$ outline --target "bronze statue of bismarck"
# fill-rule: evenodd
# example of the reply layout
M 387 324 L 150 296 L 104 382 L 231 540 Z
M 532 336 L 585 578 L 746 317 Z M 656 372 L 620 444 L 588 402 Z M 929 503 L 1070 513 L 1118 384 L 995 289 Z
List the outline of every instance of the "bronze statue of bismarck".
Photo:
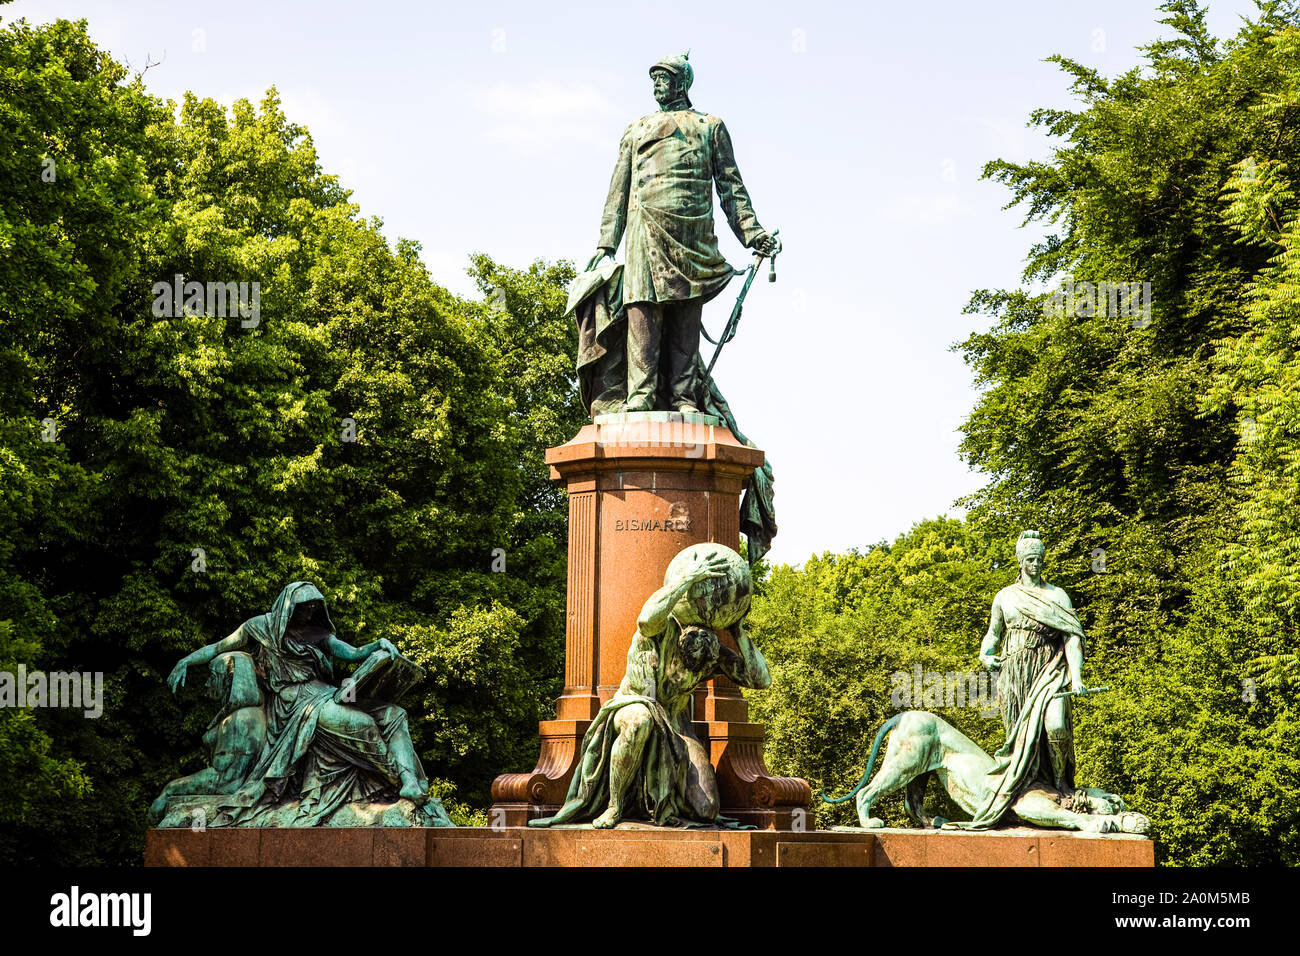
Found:
M 776 240 L 760 226 L 738 169 L 728 131 L 720 118 L 693 110 L 688 94 L 694 75 L 686 55 L 665 57 L 649 69 L 659 110 L 630 124 L 623 136 L 604 211 L 598 250 L 586 267 L 588 272 L 601 270 L 625 237 L 625 265 L 622 280 L 622 303 L 626 308 L 626 390 L 620 411 L 697 411 L 703 384 L 697 362 L 703 305 L 722 291 L 735 273 L 719 250 L 714 228 L 712 196 L 715 182 L 724 214 L 733 232 L 744 245 L 768 256 L 777 248 Z

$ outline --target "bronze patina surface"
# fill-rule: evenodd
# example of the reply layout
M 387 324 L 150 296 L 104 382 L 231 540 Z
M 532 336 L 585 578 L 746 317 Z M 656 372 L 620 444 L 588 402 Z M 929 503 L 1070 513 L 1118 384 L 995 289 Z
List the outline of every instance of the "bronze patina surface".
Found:
M 1009 822 L 1097 833 L 1147 833 L 1151 823 L 1145 815 L 1129 811 L 1121 797 L 1098 788 L 1076 786 L 1072 709 L 1073 698 L 1109 688 L 1086 688 L 1082 678 L 1084 630 L 1066 592 L 1042 578 L 1045 548 L 1037 531 L 1026 530 L 1015 546 L 1020 570 L 1019 580 L 1000 591 L 993 601 L 990 626 L 980 646 L 980 663 L 998 674 L 998 696 L 1007 738 L 995 755 L 989 756 L 973 741 L 939 717 L 926 711 L 909 710 L 886 721 L 874 740 L 861 781 L 848 795 L 824 801 L 837 804 L 855 797 L 861 827 L 883 828 L 883 820 L 871 816 L 871 806 L 882 797 L 905 788 L 907 814 L 921 826 L 983 831 Z M 927 781 L 936 774 L 953 801 L 972 816 L 970 821 L 951 822 L 927 813 L 924 802 Z M 892 735 L 880 771 L 869 781 L 885 735 Z
M 385 638 L 359 648 L 338 639 L 322 593 L 309 582 L 296 582 L 285 587 L 268 613 L 247 620 L 228 637 L 195 651 L 178 662 L 167 681 L 174 692 L 185 683 L 190 666 L 209 665 L 209 691 L 221 704 L 204 737 L 210 764 L 196 773 L 169 782 L 150 808 L 158 827 L 453 826 L 438 799 L 428 795 L 428 781 L 411 742 L 405 710 L 379 697 L 399 695 L 423 674 Z M 334 670 L 334 661 L 359 663 L 354 675 L 342 682 Z

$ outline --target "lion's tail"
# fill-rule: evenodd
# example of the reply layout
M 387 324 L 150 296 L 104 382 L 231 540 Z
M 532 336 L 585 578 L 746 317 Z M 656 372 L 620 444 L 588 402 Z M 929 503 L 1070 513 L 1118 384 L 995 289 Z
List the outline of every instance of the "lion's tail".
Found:
M 836 798 L 827 797 L 824 790 L 820 791 L 819 795 L 824 802 L 830 804 L 840 804 L 853 798 L 866 785 L 872 774 L 875 762 L 885 736 L 894 729 L 901 719 L 902 714 L 896 714 L 885 722 L 875 737 L 869 756 L 867 767 L 857 785 L 846 795 Z

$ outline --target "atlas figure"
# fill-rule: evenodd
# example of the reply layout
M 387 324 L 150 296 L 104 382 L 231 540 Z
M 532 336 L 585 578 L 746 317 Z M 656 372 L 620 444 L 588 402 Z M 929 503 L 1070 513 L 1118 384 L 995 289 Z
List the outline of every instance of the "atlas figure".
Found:
M 707 751 L 692 729 L 691 701 L 698 685 L 722 674 L 744 687 L 765 689 L 771 681 L 765 660 L 743 628 L 753 588 L 748 563 L 736 552 L 719 544 L 700 544 L 683 549 L 668 566 L 663 584 L 643 606 L 628 654 L 625 674 L 617 693 L 602 707 L 583 738 L 581 760 L 562 809 L 553 817 L 529 821 L 530 827 L 589 822 L 596 828 L 611 828 L 628 818 L 665 826 L 698 824 L 727 826 L 734 822 L 720 816 L 718 784 Z M 722 644 L 718 633 L 727 629 L 735 637 L 736 651 Z

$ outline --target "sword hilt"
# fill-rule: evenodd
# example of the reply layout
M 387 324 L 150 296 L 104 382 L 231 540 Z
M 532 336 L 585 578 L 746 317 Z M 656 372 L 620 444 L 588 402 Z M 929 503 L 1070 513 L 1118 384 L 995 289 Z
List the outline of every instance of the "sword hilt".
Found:
M 776 257 L 782 249 L 782 245 L 778 237 L 779 229 L 774 231 L 770 234 L 772 239 L 776 242 L 776 246 L 770 255 L 770 262 L 768 282 L 776 282 L 775 261 Z

